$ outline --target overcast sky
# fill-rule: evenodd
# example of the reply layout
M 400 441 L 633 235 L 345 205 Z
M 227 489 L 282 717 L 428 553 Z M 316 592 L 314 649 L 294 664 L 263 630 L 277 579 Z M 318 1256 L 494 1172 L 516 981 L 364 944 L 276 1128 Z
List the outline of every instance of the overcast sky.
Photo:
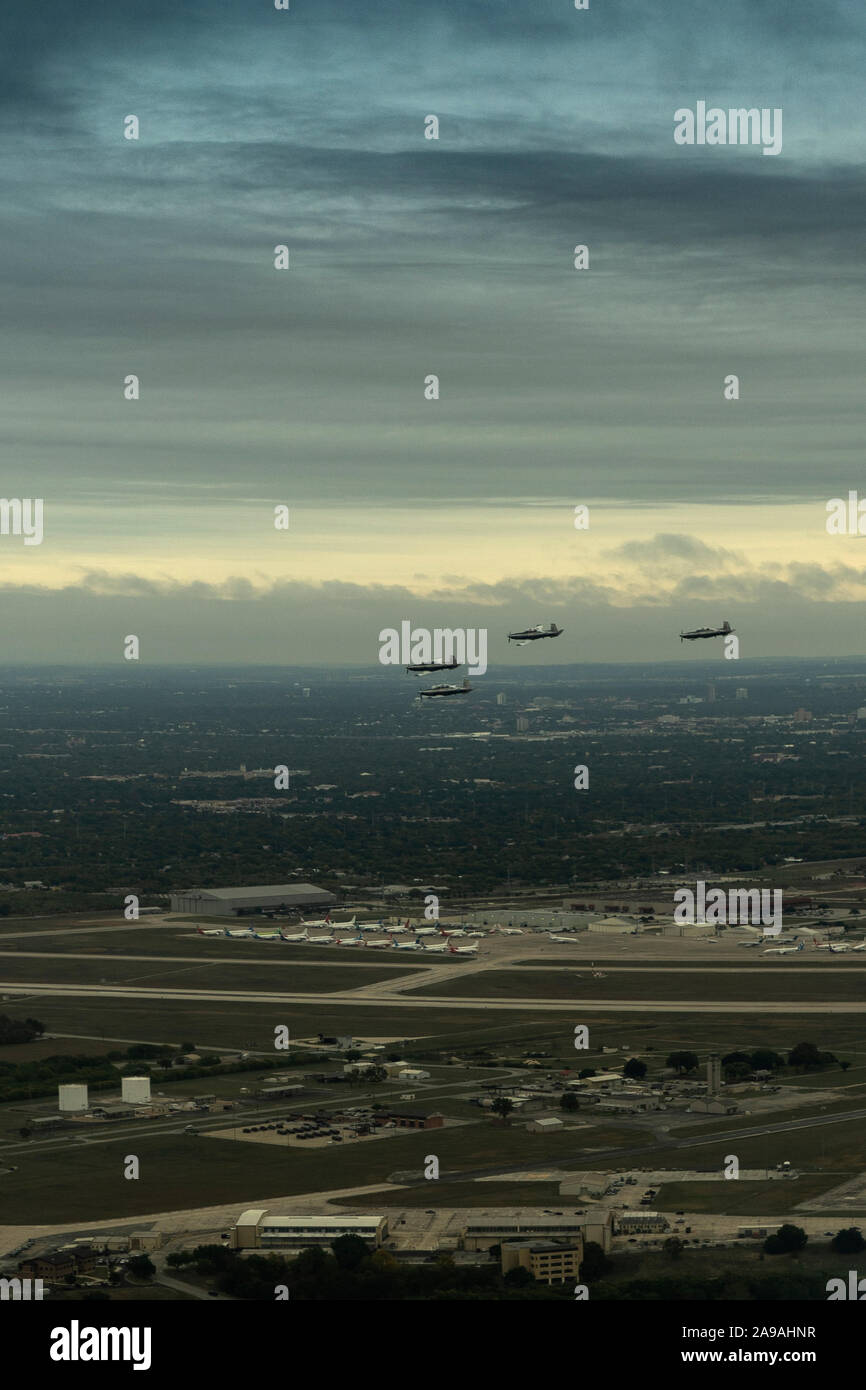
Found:
M 863 653 L 866 538 L 826 535 L 826 500 L 866 486 L 863 462 L 864 7 L 855 0 L 664 0 L 595 0 L 580 13 L 566 0 L 373 0 L 293 0 L 287 13 L 265 0 L 5 1 L 0 31 L 3 496 L 44 498 L 44 543 L 0 535 L 0 627 L 6 661 L 120 660 L 124 634 L 138 633 L 144 660 L 376 662 L 379 629 L 401 623 L 489 626 L 493 661 L 507 628 L 555 619 L 567 629 L 546 660 L 691 658 L 675 637 L 681 627 L 733 621 L 748 656 Z M 674 144 L 674 111 L 697 105 L 783 109 L 783 151 Z M 123 400 L 126 374 L 140 376 L 141 400 Z M 590 505 L 589 531 L 574 530 L 575 504 Z M 573 269 L 573 248 L 589 245 L 590 269 Z M 274 530 L 275 505 L 290 507 L 289 531 Z M 274 246 L 290 247 L 290 269 L 274 270 Z M 729 373 L 740 376 L 740 400 L 722 398 Z M 440 377 L 440 400 L 424 400 L 424 378 Z M 122 138 L 127 115 L 139 117 L 140 139 Z M 427 115 L 439 117 L 439 141 L 423 138 Z

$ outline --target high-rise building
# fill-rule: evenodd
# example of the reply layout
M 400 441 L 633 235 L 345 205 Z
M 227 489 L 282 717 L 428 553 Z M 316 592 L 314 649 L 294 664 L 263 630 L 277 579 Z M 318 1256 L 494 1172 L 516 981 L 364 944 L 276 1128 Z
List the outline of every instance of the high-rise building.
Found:
M 744 687 L 740 687 L 736 689 L 735 696 L 736 700 L 748 700 L 748 689 Z
M 524 716 L 518 716 L 516 723 L 517 732 L 526 732 L 529 728 L 529 720 Z
M 503 706 L 507 703 L 505 693 L 499 692 L 496 697 L 496 702 L 497 706 Z

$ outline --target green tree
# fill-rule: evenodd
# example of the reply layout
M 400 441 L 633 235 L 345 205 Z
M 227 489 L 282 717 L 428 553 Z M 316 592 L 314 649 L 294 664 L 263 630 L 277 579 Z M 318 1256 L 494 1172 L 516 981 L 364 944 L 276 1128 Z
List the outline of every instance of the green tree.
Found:
M 688 1051 L 677 1051 L 671 1053 L 668 1057 L 666 1063 L 667 1067 L 672 1067 L 679 1073 L 693 1071 L 699 1067 L 699 1057 L 694 1052 Z
M 331 1249 L 338 1266 L 343 1269 L 353 1271 L 357 1269 L 365 1259 L 369 1257 L 370 1252 L 366 1243 L 360 1236 L 349 1233 L 336 1238 L 331 1244 Z
M 526 1268 L 522 1266 L 515 1266 L 506 1273 L 503 1279 L 503 1283 L 509 1287 L 520 1288 L 524 1288 L 534 1283 L 533 1277 L 530 1271 Z
M 600 1278 L 603 1273 L 609 1268 L 609 1260 L 602 1246 L 598 1242 L 589 1241 L 584 1244 L 583 1258 L 580 1269 L 580 1278 L 589 1281 Z
M 665 1240 L 663 1244 L 663 1250 L 666 1256 L 672 1260 L 678 1260 L 682 1255 L 684 1248 L 684 1243 L 679 1237 L 674 1235 Z
M 127 1271 L 132 1277 L 141 1279 L 150 1280 L 156 1272 L 156 1268 L 148 1255 L 141 1253 L 130 1258 L 126 1267 Z
M 493 1112 L 500 1116 L 503 1120 L 507 1120 L 507 1118 L 514 1109 L 514 1104 L 508 1097 L 498 1097 L 493 1101 L 492 1108 Z
M 643 1079 L 647 1072 L 647 1067 L 645 1063 L 636 1058 L 631 1058 L 623 1065 L 623 1076 L 637 1080 Z
M 767 1238 L 763 1247 L 766 1252 L 772 1254 L 793 1253 L 804 1248 L 807 1242 L 808 1238 L 804 1230 L 790 1223 L 784 1223 L 779 1229 L 777 1233 Z
M 838 1253 L 851 1254 L 858 1253 L 866 1248 L 866 1244 L 859 1229 L 853 1227 L 840 1229 L 831 1242 L 831 1249 Z
M 759 1048 L 750 1054 L 751 1067 L 755 1070 L 775 1070 L 784 1065 L 784 1059 L 776 1052 L 767 1048 Z
M 573 1113 L 579 1110 L 579 1098 L 572 1092 L 566 1092 L 561 1095 L 559 1103 L 562 1110 L 568 1113 Z
M 788 1063 L 791 1067 L 808 1070 L 810 1067 L 820 1065 L 822 1055 L 814 1043 L 803 1042 L 796 1045 L 788 1054 Z
M 182 1250 L 168 1254 L 166 1261 L 167 1266 L 171 1268 L 180 1268 L 193 1262 L 194 1257 L 192 1252 L 188 1250 Z

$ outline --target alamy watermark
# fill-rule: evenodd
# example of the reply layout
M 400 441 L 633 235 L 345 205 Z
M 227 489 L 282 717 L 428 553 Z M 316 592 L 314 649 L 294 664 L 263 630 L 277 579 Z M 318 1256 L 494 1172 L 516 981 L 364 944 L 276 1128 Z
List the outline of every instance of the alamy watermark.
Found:
M 43 539 L 43 499 L 39 498 L 8 499 L 0 497 L 0 535 L 24 536 L 24 545 L 40 545 Z
M 469 675 L 483 675 L 487 669 L 488 629 L 435 629 L 413 628 L 410 621 L 402 620 L 400 630 L 389 628 L 380 631 L 378 640 L 380 644 L 379 661 L 384 665 L 421 666 L 425 665 L 460 666 L 468 664 Z
M 722 888 L 711 888 L 708 893 L 705 881 L 696 881 L 695 890 L 687 888 L 677 889 L 674 894 L 674 922 L 678 924 L 741 925 L 764 925 L 766 935 L 778 935 L 782 928 L 782 889 L 731 889 L 726 893 Z
M 783 113 L 781 108 L 707 108 L 707 102 L 699 100 L 694 111 L 689 108 L 680 108 L 674 112 L 674 141 L 680 145 L 763 145 L 762 155 L 778 155 L 782 149 L 782 123 Z

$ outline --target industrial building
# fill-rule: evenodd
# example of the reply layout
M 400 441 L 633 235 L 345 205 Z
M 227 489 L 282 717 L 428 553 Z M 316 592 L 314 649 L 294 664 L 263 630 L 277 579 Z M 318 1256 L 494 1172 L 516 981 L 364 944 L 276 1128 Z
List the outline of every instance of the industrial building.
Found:
M 335 904 L 337 900 L 334 894 L 308 883 L 284 884 L 229 888 L 193 889 L 171 895 L 170 910 L 174 913 L 233 916 L 264 911 L 288 910 L 312 907 L 327 908 Z
M 329 1216 L 271 1215 L 267 1209 L 249 1209 L 241 1214 L 231 1232 L 230 1247 L 236 1249 L 295 1248 L 312 1245 L 328 1245 L 339 1236 L 350 1234 L 357 1235 L 378 1249 L 388 1235 L 387 1219 L 381 1215 L 351 1215 Z
M 527 1268 L 536 1281 L 552 1284 L 578 1278 L 583 1255 L 583 1240 L 579 1235 L 570 1239 L 556 1240 L 541 1240 L 525 1239 L 502 1242 L 500 1257 L 503 1275 L 518 1267 Z

